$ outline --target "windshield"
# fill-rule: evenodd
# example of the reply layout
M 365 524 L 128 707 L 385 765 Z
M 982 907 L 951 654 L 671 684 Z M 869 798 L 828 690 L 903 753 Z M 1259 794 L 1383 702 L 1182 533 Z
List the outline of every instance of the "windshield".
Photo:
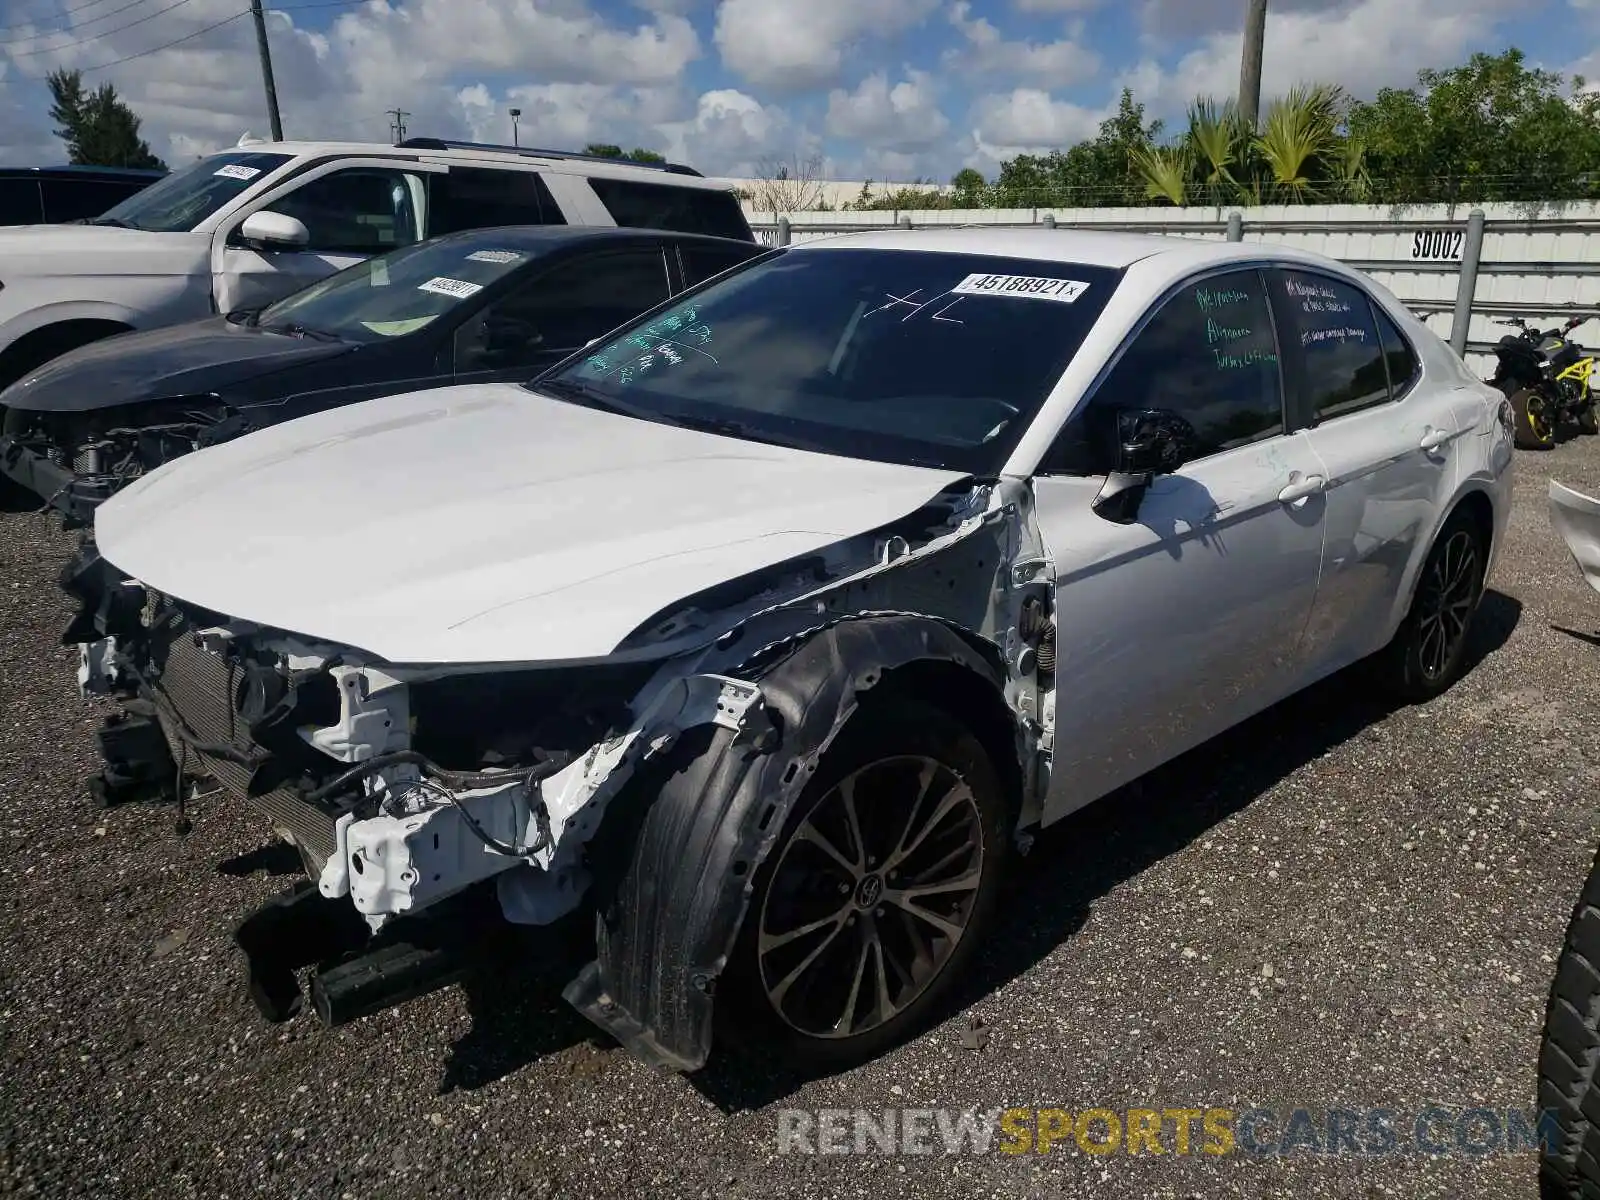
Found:
M 685 298 L 660 315 L 625 326 L 594 352 L 530 386 L 576 402 L 837 454 L 990 475 L 997 473 L 1119 284 L 1122 271 L 1067 263 L 908 250 L 823 249 L 777 252 Z
M 90 224 L 112 225 L 155 232 L 187 232 L 291 159 L 286 154 L 231 152 L 211 156 L 170 174 L 95 218 Z
M 332 335 L 353 342 L 372 342 L 419 331 L 521 266 L 530 257 L 529 252 L 500 246 L 478 235 L 466 239 L 451 237 L 410 246 L 352 266 L 264 309 L 256 319 L 259 326 Z

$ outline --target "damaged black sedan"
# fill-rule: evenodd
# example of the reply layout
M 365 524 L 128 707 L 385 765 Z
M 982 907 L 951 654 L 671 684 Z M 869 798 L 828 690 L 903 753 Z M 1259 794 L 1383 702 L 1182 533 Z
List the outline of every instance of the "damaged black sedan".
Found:
M 0 488 L 21 489 L 80 526 L 96 505 L 146 471 L 183 454 L 317 411 L 415 389 L 452 384 L 527 379 L 676 292 L 762 252 L 755 243 L 661 231 L 549 226 L 485 229 L 444 236 L 357 264 L 265 308 L 101 340 L 57 359 L 0 393 Z

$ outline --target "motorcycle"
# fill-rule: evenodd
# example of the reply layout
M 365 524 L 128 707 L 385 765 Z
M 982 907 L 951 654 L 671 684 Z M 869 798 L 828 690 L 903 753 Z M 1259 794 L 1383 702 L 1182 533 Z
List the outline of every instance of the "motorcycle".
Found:
M 1574 316 L 1558 328 L 1542 330 L 1515 316 L 1498 323 L 1520 331 L 1503 336 L 1496 347 L 1497 367 L 1488 382 L 1505 393 L 1514 410 L 1515 444 L 1519 449 L 1552 449 L 1562 428 L 1573 425 L 1585 435 L 1600 432 L 1591 385 L 1596 356 L 1568 338 L 1571 331 L 1591 318 Z

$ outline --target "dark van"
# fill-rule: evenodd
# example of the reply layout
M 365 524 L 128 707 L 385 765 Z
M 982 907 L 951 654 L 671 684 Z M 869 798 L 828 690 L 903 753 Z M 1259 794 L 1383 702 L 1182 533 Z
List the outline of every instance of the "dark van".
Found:
M 97 216 L 166 175 L 165 171 L 95 166 L 61 166 L 57 167 L 0 168 L 0 226 L 66 223 Z

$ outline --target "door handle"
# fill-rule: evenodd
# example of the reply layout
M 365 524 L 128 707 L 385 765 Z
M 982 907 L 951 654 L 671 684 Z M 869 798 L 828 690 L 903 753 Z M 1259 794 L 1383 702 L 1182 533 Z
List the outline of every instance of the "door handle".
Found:
M 1283 487 L 1278 494 L 1279 501 L 1286 503 L 1295 503 L 1306 499 L 1325 490 L 1327 481 L 1324 476 L 1312 474 L 1295 480 Z
M 1434 429 L 1425 434 L 1419 443 L 1419 448 L 1425 452 L 1431 453 L 1453 440 L 1456 434 L 1447 430 Z

